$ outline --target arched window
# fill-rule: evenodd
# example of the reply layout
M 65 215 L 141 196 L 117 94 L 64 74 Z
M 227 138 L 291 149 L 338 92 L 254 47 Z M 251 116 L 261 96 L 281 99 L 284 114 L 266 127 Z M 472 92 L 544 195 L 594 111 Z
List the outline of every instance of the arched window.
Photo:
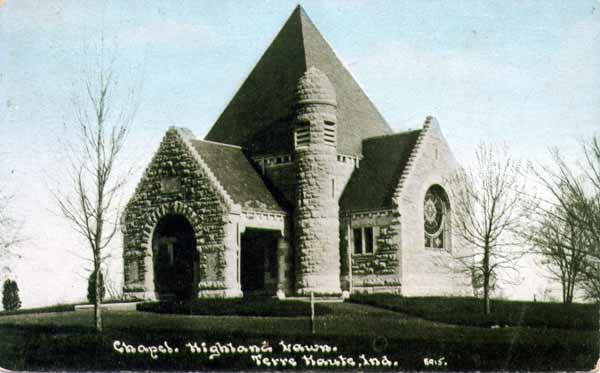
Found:
M 448 229 L 448 217 L 449 207 L 447 195 L 443 189 L 439 186 L 435 185 L 430 188 L 425 195 L 424 202 L 424 229 L 425 247 L 430 248 L 448 248 L 448 239 L 447 235 Z

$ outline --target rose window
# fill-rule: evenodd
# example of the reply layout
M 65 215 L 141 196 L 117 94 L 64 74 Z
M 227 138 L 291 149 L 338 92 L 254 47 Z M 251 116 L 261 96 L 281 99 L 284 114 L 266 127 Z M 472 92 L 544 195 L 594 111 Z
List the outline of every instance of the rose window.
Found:
M 439 187 L 433 187 L 425 194 L 424 207 L 424 220 L 425 242 L 425 246 L 429 248 L 444 248 L 446 225 L 447 205 L 443 190 Z

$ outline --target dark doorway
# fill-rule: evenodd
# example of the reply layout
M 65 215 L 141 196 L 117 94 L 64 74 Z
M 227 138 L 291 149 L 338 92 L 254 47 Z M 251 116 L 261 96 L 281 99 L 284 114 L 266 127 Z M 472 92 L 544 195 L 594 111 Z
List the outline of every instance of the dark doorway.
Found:
M 196 240 L 192 226 L 186 218 L 180 215 L 167 215 L 160 219 L 154 231 L 152 243 L 154 258 L 155 285 L 160 299 L 190 300 L 197 294 L 197 268 L 198 256 L 196 250 Z
M 275 293 L 277 285 L 277 239 L 280 232 L 247 228 L 241 238 L 241 288 L 245 295 L 252 294 L 268 294 Z

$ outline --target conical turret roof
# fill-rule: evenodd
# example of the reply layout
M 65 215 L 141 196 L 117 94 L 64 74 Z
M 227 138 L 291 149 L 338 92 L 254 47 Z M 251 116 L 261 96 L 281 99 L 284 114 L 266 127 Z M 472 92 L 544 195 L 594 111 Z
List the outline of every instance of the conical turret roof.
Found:
M 361 143 L 364 138 L 392 133 L 391 129 L 305 13 L 299 5 L 291 15 L 271 44 L 206 136 L 208 140 L 242 146 L 254 154 L 275 154 L 291 152 L 293 148 L 292 133 L 290 126 L 296 88 L 298 81 L 308 68 L 313 66 L 326 74 L 334 88 L 337 100 L 338 153 L 361 155 Z
M 299 80 L 295 93 L 295 104 L 297 105 L 307 103 L 315 103 L 315 102 L 337 106 L 337 102 L 334 88 L 330 81 L 325 74 L 318 69 L 312 66 L 307 71 Z

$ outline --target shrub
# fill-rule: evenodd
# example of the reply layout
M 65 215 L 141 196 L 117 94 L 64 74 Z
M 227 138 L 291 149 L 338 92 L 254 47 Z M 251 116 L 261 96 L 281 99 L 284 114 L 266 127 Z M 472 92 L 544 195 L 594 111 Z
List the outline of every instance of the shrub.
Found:
M 371 305 L 400 312 L 430 320 L 453 324 L 482 327 L 501 326 L 510 326 L 540 328 L 552 328 L 597 331 L 597 306 L 592 304 L 571 304 L 519 301 L 491 300 L 492 313 L 488 316 L 482 313 L 481 299 L 473 297 L 404 297 L 387 294 L 356 294 L 349 298 L 351 302 Z
M 87 297 L 88 301 L 92 304 L 94 304 L 96 300 L 96 279 L 95 272 L 92 272 L 88 280 L 88 284 Z M 105 288 L 104 284 L 103 275 L 101 271 L 99 276 L 100 282 L 100 300 L 101 302 L 104 298 L 105 294 Z
M 74 311 L 75 305 L 71 304 L 60 304 L 62 305 L 57 305 L 45 307 L 22 309 L 11 311 L 4 311 L 0 312 L 0 316 L 4 316 L 22 314 L 45 313 L 61 312 Z
M 16 281 L 8 279 L 4 282 L 3 289 L 3 295 L 2 300 L 3 306 L 5 311 L 13 311 L 17 310 L 21 307 L 21 303 L 19 295 L 19 290 Z
M 239 316 L 260 316 L 283 317 L 310 317 L 310 303 L 299 301 L 282 301 L 275 299 L 263 299 L 249 300 L 241 298 L 235 298 L 233 299 L 197 299 L 190 302 L 151 302 L 141 303 L 137 305 L 137 310 L 142 311 L 158 313 L 165 313 L 194 315 Z M 324 305 L 316 304 L 316 314 L 323 315 L 333 312 L 330 308 Z

